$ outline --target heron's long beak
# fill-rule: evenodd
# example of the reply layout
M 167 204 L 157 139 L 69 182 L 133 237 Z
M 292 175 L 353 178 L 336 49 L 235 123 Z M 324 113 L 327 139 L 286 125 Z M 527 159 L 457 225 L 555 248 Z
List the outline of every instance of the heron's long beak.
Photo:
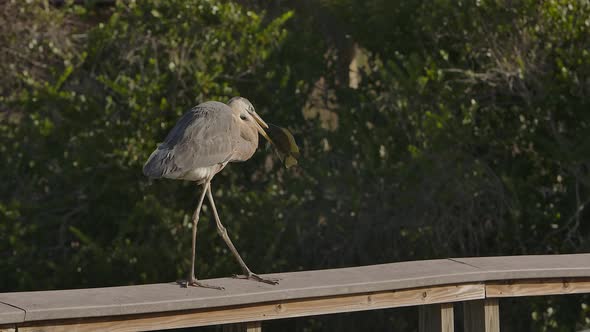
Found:
M 271 143 L 274 144 L 266 132 L 263 128 L 269 128 L 268 124 L 256 113 L 252 113 L 253 116 L 255 120 L 254 122 L 259 133 Z
M 268 124 L 255 112 L 252 112 L 253 116 L 258 124 L 265 128 L 269 128 Z

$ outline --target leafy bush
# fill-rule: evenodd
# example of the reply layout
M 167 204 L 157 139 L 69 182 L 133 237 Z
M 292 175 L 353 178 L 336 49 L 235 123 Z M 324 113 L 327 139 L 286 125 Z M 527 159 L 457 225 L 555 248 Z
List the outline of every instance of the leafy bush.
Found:
M 225 100 L 234 95 L 248 96 L 264 119 L 291 128 L 303 150 L 299 168 L 285 171 L 264 145 L 251 162 L 229 166 L 214 179 L 213 187 L 221 217 L 247 263 L 257 272 L 286 271 L 458 256 L 583 252 L 588 250 L 589 163 L 588 108 L 590 5 L 575 1 L 478 1 L 474 2 L 359 0 L 240 2 L 208 0 L 122 1 L 114 7 L 49 6 L 43 2 L 7 2 L 1 15 L 0 48 L 0 153 L 0 290 L 17 290 L 99 286 L 168 281 L 184 277 L 190 265 L 190 220 L 198 190 L 192 183 L 147 180 L 141 173 L 142 163 L 183 112 L 203 100 Z M 501 320 L 509 329 L 570 331 L 588 324 L 586 296 L 513 301 Z M 413 318 L 405 309 L 395 318 L 388 312 L 311 319 L 299 324 L 275 323 L 276 329 L 353 330 L 357 323 L 366 329 L 413 328 Z M 197 271 L 199 277 L 223 276 L 240 271 L 209 223 L 209 211 L 205 210 L 197 241 Z
M 3 98 L 9 115 L 2 123 L 0 134 L 2 138 L 2 214 L 6 219 L 2 224 L 2 289 L 42 289 L 150 282 L 173 280 L 186 274 L 190 253 L 190 217 L 195 199 L 196 187 L 188 183 L 166 181 L 151 183 L 141 174 L 142 164 L 180 115 L 201 101 L 212 99 L 225 100 L 240 93 L 237 82 L 241 79 L 252 79 L 279 49 L 287 34 L 283 26 L 293 13 L 287 12 L 264 23 L 264 14 L 246 10 L 236 4 L 213 1 L 142 1 L 116 5 L 106 22 L 98 24 L 79 36 L 72 30 L 55 31 L 51 38 L 29 30 L 27 36 L 40 45 L 53 45 L 64 61 L 57 61 L 41 74 L 17 74 L 21 88 Z M 209 243 L 199 253 L 199 271 L 202 276 L 220 275 L 231 258 L 215 259 L 222 254 L 213 253 L 215 232 L 207 232 L 205 225 L 200 243 Z M 18 7 L 47 19 L 62 18 L 54 24 L 66 27 L 65 21 L 90 19 L 93 13 L 81 8 L 39 10 L 37 3 L 26 6 L 12 5 L 17 13 Z M 74 44 L 76 38 L 82 39 L 75 50 L 68 53 L 52 40 L 61 40 L 64 45 Z M 9 36 L 15 48 L 23 41 Z M 231 195 L 218 193 L 221 202 Z

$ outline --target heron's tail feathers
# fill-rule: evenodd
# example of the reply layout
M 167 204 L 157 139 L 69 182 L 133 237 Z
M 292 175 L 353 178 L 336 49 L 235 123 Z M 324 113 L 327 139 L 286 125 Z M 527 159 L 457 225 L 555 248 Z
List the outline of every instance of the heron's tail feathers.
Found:
M 151 178 L 162 178 L 166 174 L 168 169 L 167 165 L 170 158 L 168 149 L 164 149 L 158 148 L 152 153 L 144 165 L 143 170 L 143 174 Z

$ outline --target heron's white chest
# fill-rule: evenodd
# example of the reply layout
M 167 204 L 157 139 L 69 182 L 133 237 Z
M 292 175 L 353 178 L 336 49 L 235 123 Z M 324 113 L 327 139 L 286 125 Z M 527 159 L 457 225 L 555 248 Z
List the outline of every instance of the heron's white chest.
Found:
M 224 165 L 218 164 L 206 167 L 196 168 L 189 171 L 182 175 L 182 179 L 185 180 L 200 182 L 203 182 L 210 179 L 222 169 Z

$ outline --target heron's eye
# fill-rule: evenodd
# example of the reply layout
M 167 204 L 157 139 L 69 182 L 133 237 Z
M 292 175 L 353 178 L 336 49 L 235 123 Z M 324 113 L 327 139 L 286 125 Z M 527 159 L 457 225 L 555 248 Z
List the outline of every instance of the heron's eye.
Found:
M 246 115 L 242 114 L 240 116 L 241 121 L 242 120 L 247 120 L 247 119 Z

